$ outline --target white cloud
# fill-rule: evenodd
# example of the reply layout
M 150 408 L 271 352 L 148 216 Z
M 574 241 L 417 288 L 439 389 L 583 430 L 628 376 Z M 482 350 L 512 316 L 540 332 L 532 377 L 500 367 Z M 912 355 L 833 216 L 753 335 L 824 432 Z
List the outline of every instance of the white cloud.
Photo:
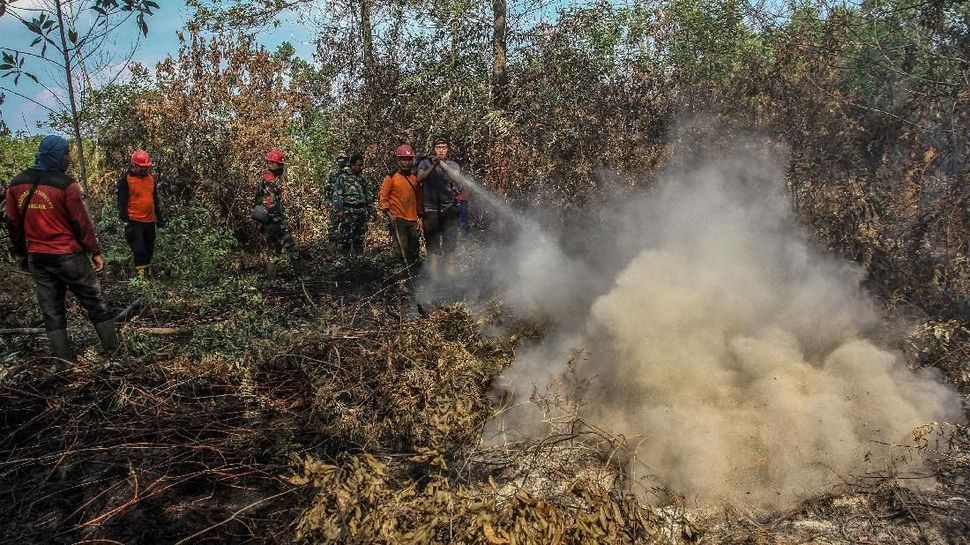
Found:
M 8 3 L 8 7 L 12 8 L 29 9 L 54 8 L 50 0 L 12 0 Z

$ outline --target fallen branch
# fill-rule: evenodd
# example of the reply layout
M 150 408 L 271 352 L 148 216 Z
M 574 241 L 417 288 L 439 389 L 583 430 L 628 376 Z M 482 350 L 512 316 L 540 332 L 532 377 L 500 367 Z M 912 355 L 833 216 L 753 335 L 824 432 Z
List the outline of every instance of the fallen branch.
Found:
M 134 301 L 117 315 L 115 317 L 112 321 L 118 322 L 125 321 L 140 305 L 142 301 L 142 298 L 138 298 Z
M 182 332 L 180 329 L 168 327 L 138 327 L 131 330 L 149 334 L 160 335 L 176 335 Z M 11 329 L 0 329 L 0 335 L 36 335 L 45 333 L 45 328 L 13 328 Z
M 8 328 L 6 329 L 0 329 L 0 335 L 31 335 L 42 334 L 46 332 L 46 328 Z M 124 321 L 141 303 L 141 298 L 138 298 L 113 318 L 113 321 L 118 322 Z
M 191 535 L 177 542 L 175 545 L 179 545 L 190 542 L 196 538 L 208 532 L 226 524 L 237 518 L 241 514 L 268 501 L 275 499 L 286 494 L 294 492 L 297 489 L 291 489 L 271 496 L 260 499 L 247 505 L 234 513 L 228 518 L 221 521 Z
M 45 328 L 9 328 L 7 329 L 0 329 L 0 335 L 26 335 L 41 334 L 45 332 Z
M 175 335 L 180 333 L 182 331 L 180 329 L 169 327 L 139 327 L 134 329 L 134 331 L 150 334 L 157 335 Z

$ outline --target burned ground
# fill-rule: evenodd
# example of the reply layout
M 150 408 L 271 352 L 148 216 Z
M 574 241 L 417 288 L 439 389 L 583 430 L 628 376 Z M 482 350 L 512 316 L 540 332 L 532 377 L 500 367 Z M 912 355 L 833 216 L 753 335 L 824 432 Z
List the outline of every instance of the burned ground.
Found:
M 559 421 L 539 440 L 488 447 L 480 442 L 485 421 L 496 409 L 491 380 L 510 364 L 517 346 L 543 334 L 543 328 L 511 318 L 497 302 L 470 310 L 461 303 L 442 304 L 425 319 L 417 314 L 393 277 L 393 265 L 379 257 L 348 264 L 316 255 L 310 279 L 261 280 L 254 257 L 236 253 L 211 298 L 185 297 L 164 277 L 149 285 L 106 278 L 106 289 L 112 302 L 143 301 L 121 328 L 128 341 L 126 356 L 107 361 L 93 349 L 93 335 L 75 310 L 71 326 L 83 351 L 75 367 L 53 375 L 39 335 L 4 334 L 0 393 L 0 486 L 3 490 L 3 543 L 217 543 L 367 542 L 388 543 L 806 543 L 964 543 L 970 527 L 966 428 L 947 428 L 950 445 L 926 444 L 911 447 L 933 458 L 928 470 L 938 475 L 936 488 L 914 491 L 887 468 L 878 473 L 844 476 L 844 484 L 823 497 L 809 498 L 787 513 L 764 513 L 735 508 L 698 510 L 672 490 L 653 489 L 653 505 L 638 499 L 624 473 L 625 441 L 576 418 Z M 11 329 L 36 326 L 28 283 L 20 281 L 17 290 L 5 290 L 3 304 L 14 310 L 1 326 Z M 948 361 L 966 361 L 947 352 Z

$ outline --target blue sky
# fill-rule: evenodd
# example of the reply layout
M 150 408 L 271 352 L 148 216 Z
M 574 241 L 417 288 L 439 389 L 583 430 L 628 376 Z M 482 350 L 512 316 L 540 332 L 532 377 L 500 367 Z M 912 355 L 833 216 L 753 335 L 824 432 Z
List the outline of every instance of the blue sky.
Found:
M 177 53 L 179 45 L 176 32 L 182 30 L 191 13 L 181 0 L 155 0 L 161 5 L 154 16 L 148 19 L 149 32 L 147 37 L 142 38 L 134 59 L 150 67 L 168 55 Z M 18 93 L 59 110 L 58 100 L 48 91 L 26 78 L 21 78 L 19 85 L 14 86 L 12 77 L 0 79 L 0 85 L 6 89 L 0 91 L 6 95 L 2 115 L 4 121 L 14 132 L 25 131 L 31 134 L 41 134 L 46 132 L 45 127 L 38 128 L 36 123 L 46 121 L 48 111 L 13 93 Z M 312 31 L 304 24 L 284 24 L 290 21 L 285 21 L 279 28 L 263 30 L 259 35 L 259 41 L 271 50 L 286 40 L 294 45 L 299 56 L 309 59 L 314 49 Z M 21 22 L 8 14 L 0 18 L 0 46 L 25 50 L 34 37 Z M 126 53 L 139 36 L 133 18 L 117 31 L 110 41 L 117 50 Z M 28 59 L 25 65 L 43 81 L 56 81 L 51 77 L 44 77 L 51 72 L 43 61 Z M 16 7 L 31 7 L 43 5 L 46 0 L 19 0 L 12 5 Z M 61 90 L 56 89 L 57 94 L 67 95 Z M 39 52 L 39 47 L 29 50 Z
M 149 34 L 141 39 L 133 18 L 109 37 L 118 59 L 125 58 L 134 43 L 140 43 L 133 59 L 151 68 L 166 56 L 177 54 L 179 44 L 176 33 L 182 29 L 192 13 L 182 0 L 155 0 L 160 6 L 155 15 L 148 19 Z M 37 124 L 46 122 L 49 114 L 39 103 L 60 111 L 66 110 L 66 91 L 59 88 L 50 91 L 26 78 L 21 78 L 19 85 L 14 86 L 12 77 L 0 79 L 0 93 L 7 95 L 2 110 L 2 119 L 12 131 L 43 135 L 48 129 Z M 257 33 L 257 40 L 271 51 L 283 42 L 290 42 L 295 48 L 298 56 L 310 60 L 315 49 L 314 36 L 314 12 L 331 8 L 329 2 L 314 2 L 298 11 L 285 13 L 278 26 L 269 25 Z M 589 4 L 589 0 L 546 0 L 542 2 L 527 0 L 510 0 L 510 16 L 517 14 L 531 24 L 540 19 L 555 20 L 560 10 L 578 5 Z M 35 36 L 18 20 L 9 14 L 0 17 L 0 49 L 12 48 L 39 53 L 39 48 L 28 47 Z M 62 81 L 62 73 L 52 72 L 44 61 L 28 59 L 25 69 L 34 73 L 49 84 Z M 14 0 L 10 7 L 29 10 L 52 5 L 50 0 Z M 615 5 L 628 3 L 620 0 L 612 0 Z M 90 4 L 90 0 L 75 3 L 86 6 Z M 123 80 L 128 71 L 122 71 L 120 76 Z M 105 71 L 114 75 L 117 70 Z

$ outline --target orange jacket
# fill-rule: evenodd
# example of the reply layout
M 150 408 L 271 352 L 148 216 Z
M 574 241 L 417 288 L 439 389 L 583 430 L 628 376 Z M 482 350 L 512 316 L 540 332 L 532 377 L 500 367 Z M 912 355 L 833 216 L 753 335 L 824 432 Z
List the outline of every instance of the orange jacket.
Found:
M 121 175 L 118 186 L 118 202 L 119 216 L 122 221 L 133 221 L 149 223 L 157 222 L 160 214 L 156 184 L 153 174 L 148 173 L 143 176 L 136 176 L 126 172 Z
M 400 171 L 398 171 L 384 179 L 379 194 L 379 207 L 381 211 L 388 212 L 394 218 L 414 221 L 418 220 L 418 205 L 421 201 L 420 186 L 415 174 L 411 173 L 406 175 Z

